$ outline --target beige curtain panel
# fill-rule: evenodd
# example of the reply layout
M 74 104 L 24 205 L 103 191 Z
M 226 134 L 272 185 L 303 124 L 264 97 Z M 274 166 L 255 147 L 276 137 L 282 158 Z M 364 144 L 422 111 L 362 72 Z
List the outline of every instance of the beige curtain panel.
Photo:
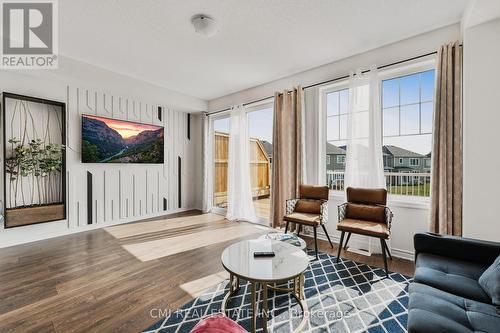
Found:
M 431 182 L 431 207 L 430 230 L 441 234 L 462 235 L 462 182 L 463 178 L 462 129 L 462 100 L 461 96 L 462 86 L 462 50 L 458 42 L 443 45 L 439 50 L 436 77 L 436 88 L 433 129 L 432 169 Z
M 290 91 L 287 90 L 282 93 L 274 93 L 273 144 L 272 179 L 270 222 L 271 227 L 281 227 L 283 222 L 283 217 L 285 213 L 285 200 L 297 197 L 299 185 L 302 183 L 303 157 L 302 131 L 303 95 L 303 91 L 300 86 Z

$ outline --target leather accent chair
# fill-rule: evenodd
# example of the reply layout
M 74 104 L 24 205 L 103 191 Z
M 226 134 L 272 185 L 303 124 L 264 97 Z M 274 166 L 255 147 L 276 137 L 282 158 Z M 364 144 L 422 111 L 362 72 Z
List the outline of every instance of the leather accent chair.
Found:
M 286 222 L 285 233 L 287 233 L 290 221 L 299 225 L 297 235 L 299 235 L 302 225 L 313 227 L 316 257 L 318 260 L 317 233 L 317 227 L 321 225 L 333 249 L 333 246 L 326 228 L 325 224 L 328 220 L 328 204 L 329 190 L 328 186 L 322 186 L 300 185 L 299 190 L 299 198 L 286 200 L 286 214 L 283 219 Z
M 388 275 L 386 254 L 393 260 L 385 240 L 390 238 L 390 231 L 393 214 L 390 209 L 386 206 L 387 200 L 387 191 L 384 189 L 371 189 L 353 188 L 349 187 L 346 191 L 347 197 L 347 202 L 338 207 L 338 220 L 337 230 L 341 231 L 340 245 L 338 250 L 337 263 L 339 260 L 345 234 L 347 231 L 348 235 L 344 247 L 344 251 L 346 248 L 352 233 L 378 238 L 380 239 L 386 275 Z

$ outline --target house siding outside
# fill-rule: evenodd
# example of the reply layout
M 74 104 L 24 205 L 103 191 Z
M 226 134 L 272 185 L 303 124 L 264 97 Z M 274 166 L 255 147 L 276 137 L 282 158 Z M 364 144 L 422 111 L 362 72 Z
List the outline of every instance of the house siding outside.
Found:
M 345 154 L 327 154 L 327 164 L 326 166 L 327 170 L 334 171 L 343 171 L 345 168 L 345 162 L 344 163 L 337 163 L 337 157 L 343 157 L 345 161 Z
M 384 170 L 387 172 L 405 172 L 426 173 L 430 173 L 431 161 L 431 154 L 423 155 L 395 146 L 383 146 L 383 154 Z M 338 147 L 331 144 L 327 143 L 326 151 L 327 159 L 326 167 L 327 171 L 345 171 L 345 163 L 337 163 L 337 156 L 346 156 L 346 150 L 342 147 Z M 411 163 L 412 160 L 417 161 L 417 163 L 413 165 Z
M 392 171 L 397 171 L 398 169 L 403 170 L 410 171 L 424 171 L 424 158 L 422 157 L 393 157 L 393 166 L 394 170 Z M 412 159 L 418 160 L 417 165 L 411 165 L 410 160 L 414 160 Z M 402 160 L 402 163 L 399 161 Z
M 326 169 L 329 171 L 344 171 L 345 169 L 345 161 L 346 151 L 342 147 L 338 147 L 327 142 L 326 151 L 327 160 L 326 158 L 327 165 L 326 163 Z M 340 157 L 344 159 L 344 163 L 338 163 L 337 157 Z

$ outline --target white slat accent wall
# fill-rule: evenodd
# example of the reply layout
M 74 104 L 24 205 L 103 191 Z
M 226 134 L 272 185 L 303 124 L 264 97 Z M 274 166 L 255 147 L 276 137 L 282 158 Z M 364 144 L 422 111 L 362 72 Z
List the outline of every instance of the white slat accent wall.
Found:
M 67 86 L 67 129 L 68 201 L 68 227 L 72 229 L 86 227 L 88 219 L 87 214 L 87 194 L 86 189 L 87 171 L 93 174 L 93 185 L 92 193 L 93 201 L 93 223 L 104 226 L 166 214 L 178 211 L 178 155 L 182 160 L 181 182 L 182 190 L 181 209 L 193 208 L 196 196 L 190 193 L 193 187 L 186 180 L 193 177 L 195 167 L 192 162 L 196 159 L 190 153 L 195 143 L 187 138 L 187 113 L 167 109 L 163 106 L 122 96 L 117 96 L 104 92 L 85 88 Z M 81 118 L 82 114 L 90 114 L 117 119 L 134 121 L 149 124 L 165 126 L 165 163 L 161 165 L 107 164 L 81 164 Z M 167 198 L 167 211 L 163 211 L 163 198 Z M 161 107 L 162 120 L 158 120 L 158 107 Z

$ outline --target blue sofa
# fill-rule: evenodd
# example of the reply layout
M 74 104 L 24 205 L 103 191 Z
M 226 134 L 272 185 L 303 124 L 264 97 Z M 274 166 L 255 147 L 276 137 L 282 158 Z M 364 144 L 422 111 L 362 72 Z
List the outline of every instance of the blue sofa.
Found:
M 442 332 L 465 333 L 479 332 L 496 333 L 500 332 L 500 308 L 492 304 L 492 300 L 481 287 L 478 281 L 483 272 L 491 265 L 500 254 L 500 243 L 490 242 L 450 236 L 445 236 L 429 233 L 418 233 L 414 237 L 416 267 L 414 281 L 409 287 L 408 333 L 438 333 Z

